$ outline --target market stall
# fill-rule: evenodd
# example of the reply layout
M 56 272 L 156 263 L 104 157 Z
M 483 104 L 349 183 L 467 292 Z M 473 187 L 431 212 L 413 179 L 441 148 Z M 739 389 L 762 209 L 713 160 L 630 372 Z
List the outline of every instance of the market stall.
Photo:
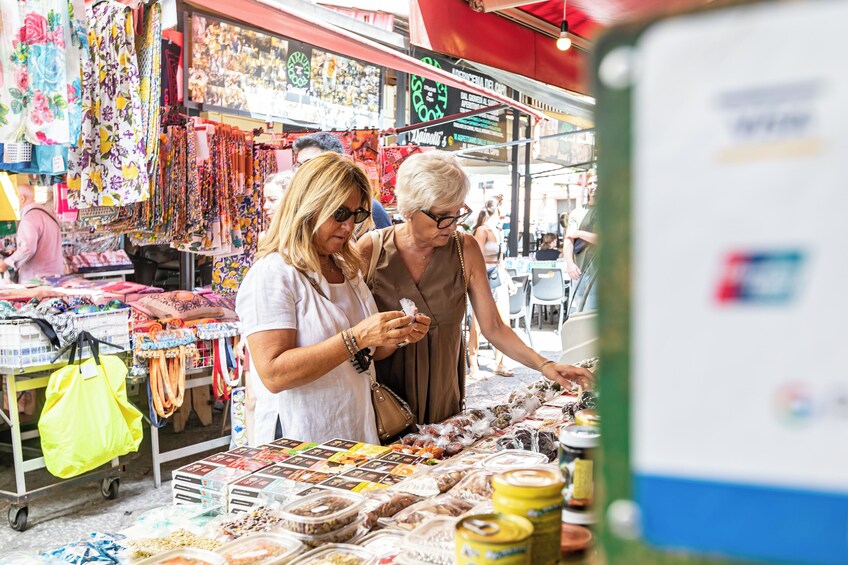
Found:
M 599 438 L 595 393 L 586 390 L 567 395 L 555 384 L 542 379 L 484 407 L 465 411 L 437 425 L 423 426 L 390 446 L 370 445 L 338 438 L 319 445 L 285 437 L 255 448 L 244 447 L 218 453 L 174 470 L 171 483 L 174 505 L 146 512 L 126 531 L 93 533 L 88 539 L 40 554 L 45 563 L 54 558 L 73 563 L 85 562 L 235 564 L 282 563 L 380 563 L 435 564 L 499 562 L 495 553 L 512 563 L 592 562 L 592 543 L 593 453 Z M 594 368 L 596 359 L 582 364 Z

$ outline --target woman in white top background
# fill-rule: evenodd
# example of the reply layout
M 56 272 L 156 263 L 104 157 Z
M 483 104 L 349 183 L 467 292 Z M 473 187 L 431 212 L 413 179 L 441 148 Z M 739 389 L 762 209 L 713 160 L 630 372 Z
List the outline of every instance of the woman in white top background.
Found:
M 502 218 L 499 198 L 491 198 L 486 201 L 484 209 L 480 211 L 476 224 L 471 232 L 482 250 L 490 285 L 500 315 L 503 320 L 509 322 L 509 295 L 515 292 L 514 285 L 502 265 L 502 257 L 503 235 L 501 227 Z M 469 359 L 470 371 L 472 378 L 483 378 L 487 376 L 486 372 L 479 371 L 478 356 L 480 331 L 476 316 L 472 315 L 472 321 L 469 337 Z M 504 354 L 495 348 L 495 367 L 493 373 L 499 376 L 509 377 L 514 375 L 504 364 Z
M 257 259 L 239 289 L 236 309 L 242 324 L 254 370 L 270 393 L 277 393 L 279 409 L 275 435 L 319 443 L 337 437 L 379 444 L 371 401 L 369 375 L 356 368 L 350 351 L 358 352 L 358 365 L 368 364 L 369 351 L 376 360 L 388 357 L 397 350 L 398 344 L 418 342 L 427 332 L 430 320 L 423 316 L 410 317 L 397 310 L 378 314 L 373 298 L 361 278 L 360 257 L 350 242 L 355 225 L 370 218 L 371 194 L 370 183 L 361 168 L 343 156 L 327 152 L 308 161 L 296 172 L 282 205 L 260 243 Z M 269 430 L 256 430 L 261 437 Z

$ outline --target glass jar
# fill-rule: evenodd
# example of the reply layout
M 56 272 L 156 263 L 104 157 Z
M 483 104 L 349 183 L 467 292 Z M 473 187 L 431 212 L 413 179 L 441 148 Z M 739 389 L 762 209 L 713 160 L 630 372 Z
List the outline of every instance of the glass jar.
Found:
M 600 441 L 600 432 L 596 427 L 576 425 L 572 424 L 563 428 L 560 433 L 559 458 L 559 468 L 565 483 L 562 493 L 564 505 L 562 515 L 562 522 L 577 524 L 594 524 L 595 518 L 592 509 L 594 494 L 594 467 L 595 451 Z

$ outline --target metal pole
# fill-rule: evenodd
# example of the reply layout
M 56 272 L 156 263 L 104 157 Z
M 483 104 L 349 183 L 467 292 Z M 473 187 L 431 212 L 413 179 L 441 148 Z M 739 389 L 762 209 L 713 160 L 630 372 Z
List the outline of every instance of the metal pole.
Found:
M 523 246 L 522 254 L 527 258 L 530 253 L 530 226 L 531 204 L 531 187 L 532 183 L 531 170 L 531 149 L 532 143 L 525 144 L 525 168 L 524 191 L 524 223 Z M 525 135 L 528 140 L 532 135 L 532 127 L 529 116 Z
M 195 286 L 195 258 L 194 254 L 190 253 L 181 252 L 179 260 L 180 270 L 180 290 L 192 290 Z
M 397 71 L 396 76 L 396 94 L 395 99 L 396 103 L 395 124 L 395 128 L 402 128 L 407 125 L 407 100 L 408 78 L 407 73 Z M 407 134 L 400 132 L 397 137 L 397 144 L 402 145 L 406 144 Z
M 512 146 L 512 183 L 511 200 L 510 231 L 508 241 L 508 255 L 512 257 L 517 257 L 518 246 L 517 242 L 518 234 L 519 194 L 519 184 L 520 180 L 519 167 L 519 159 L 518 144 Z M 513 110 L 513 117 L 512 138 L 514 142 L 520 138 L 520 114 L 517 110 Z

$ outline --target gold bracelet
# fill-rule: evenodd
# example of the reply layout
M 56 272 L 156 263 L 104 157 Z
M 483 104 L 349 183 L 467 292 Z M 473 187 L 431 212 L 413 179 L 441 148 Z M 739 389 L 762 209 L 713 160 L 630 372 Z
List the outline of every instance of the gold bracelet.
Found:
M 546 360 L 541 364 L 539 365 L 537 370 L 541 372 L 542 370 L 546 365 L 555 363 L 555 361 L 551 360 Z
M 350 340 L 349 333 L 348 335 L 349 330 L 343 330 L 341 334 L 342 336 L 343 342 L 351 358 L 355 356 L 356 352 Z

